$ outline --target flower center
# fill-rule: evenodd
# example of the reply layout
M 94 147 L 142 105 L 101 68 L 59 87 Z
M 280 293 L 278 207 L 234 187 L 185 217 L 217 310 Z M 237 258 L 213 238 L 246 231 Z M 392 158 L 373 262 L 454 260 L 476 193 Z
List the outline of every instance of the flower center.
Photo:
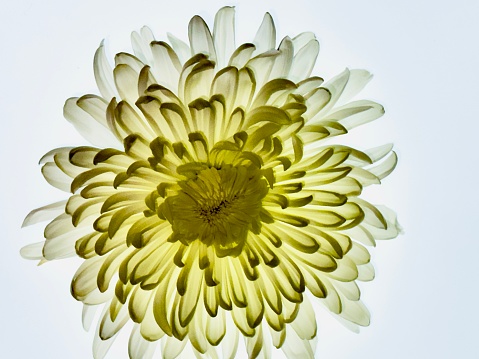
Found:
M 188 179 L 177 183 L 181 188 L 175 196 L 168 197 L 162 206 L 161 210 L 165 217 L 172 225 L 173 233 L 169 240 L 174 241 L 178 240 L 187 245 L 196 240 L 200 240 L 207 245 L 214 245 L 217 255 L 223 257 L 229 255 L 235 256 L 240 254 L 248 234 L 250 230 L 256 233 L 260 232 L 261 224 L 259 216 L 262 206 L 262 200 L 268 192 L 267 182 L 263 177 L 259 169 L 253 166 L 239 166 L 225 165 L 220 168 L 210 167 L 206 165 L 201 165 L 194 170 L 188 171 L 186 175 Z

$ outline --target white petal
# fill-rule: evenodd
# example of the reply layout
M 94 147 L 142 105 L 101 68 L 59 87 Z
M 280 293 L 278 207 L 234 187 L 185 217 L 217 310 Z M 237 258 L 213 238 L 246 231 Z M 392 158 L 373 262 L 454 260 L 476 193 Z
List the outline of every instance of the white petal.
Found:
M 291 326 L 299 337 L 299 338 L 309 340 L 313 339 L 316 336 L 317 330 L 316 316 L 310 301 L 306 295 L 303 296 L 303 301 L 299 307 L 299 310 L 296 318 L 291 324 Z
M 352 301 L 358 301 L 360 298 L 360 291 L 358 286 L 355 281 L 348 282 L 344 282 L 338 281 L 335 284 L 336 287 L 341 293 L 343 295 L 348 299 Z
M 94 73 L 97 85 L 99 89 L 102 96 L 108 101 L 112 98 L 116 96 L 116 93 L 114 85 L 112 70 L 111 66 L 108 61 L 105 54 L 104 42 L 102 41 L 94 56 Z
M 98 96 L 92 95 L 86 95 L 81 97 L 76 101 L 76 105 L 82 109 L 86 112 L 97 122 L 107 128 L 106 113 L 107 108 L 108 104 L 104 99 Z
M 171 44 L 171 45 L 175 52 L 178 56 L 182 65 L 190 58 L 191 58 L 191 52 L 190 48 L 187 44 L 170 33 L 167 33 L 167 36 Z
M 221 342 L 221 347 L 223 355 L 223 358 L 235 358 L 238 346 L 239 331 L 238 330 L 231 317 L 230 312 L 226 313 L 226 323 L 227 327 L 225 336 Z
M 347 129 L 349 130 L 356 127 L 375 120 L 384 114 L 384 109 L 381 105 L 369 100 L 361 100 L 359 101 L 354 101 L 335 109 L 335 112 L 327 115 L 328 116 L 323 119 L 336 121 L 343 125 Z
M 93 320 L 95 315 L 98 308 L 98 306 L 94 305 L 88 305 L 84 304 L 83 306 L 82 313 L 82 323 L 84 330 L 89 331 Z
M 298 88 L 295 92 L 303 96 L 316 89 L 325 81 L 322 78 L 318 77 L 310 77 L 302 81 L 297 84 Z
M 271 50 L 275 48 L 276 38 L 276 31 L 274 23 L 272 18 L 270 14 L 266 13 L 260 26 L 257 32 L 253 42 L 255 44 L 256 48 L 254 55 L 257 55 Z
M 374 233 L 377 239 L 390 239 L 394 238 L 399 234 L 403 234 L 403 229 L 397 220 L 397 216 L 395 212 L 387 207 L 382 205 L 376 205 L 376 208 L 382 213 L 385 220 L 387 224 L 387 231 L 381 230 L 375 230 Z M 371 230 L 373 228 L 368 228 Z
M 155 65 L 153 68 L 153 76 L 157 79 L 159 84 L 163 85 L 176 94 L 178 90 L 178 82 L 181 71 L 181 63 L 175 51 L 167 44 L 163 42 L 153 42 L 151 45 L 152 52 L 154 56 L 155 62 L 154 60 Z
M 363 265 L 358 266 L 358 277 L 357 279 L 361 281 L 370 281 L 374 279 L 375 275 L 375 271 L 373 266 L 372 263 L 368 263 Z
M 243 68 L 246 64 L 251 58 L 253 53 L 255 50 L 255 46 L 252 44 L 244 44 L 240 46 L 239 46 L 231 56 L 230 60 L 229 61 L 229 66 L 234 66 L 238 68 L 239 69 Z
M 326 113 L 334 106 L 341 96 L 346 86 L 349 79 L 350 73 L 349 69 L 345 69 L 344 71 L 333 78 L 322 86 L 327 89 L 330 93 L 331 97 L 329 101 L 325 107 L 317 114 L 318 117 Z
M 303 32 L 293 38 L 293 42 L 294 48 L 296 53 L 297 52 L 312 40 L 316 39 L 314 33 L 310 32 Z
M 100 105 L 98 101 L 88 100 L 83 97 L 81 98 L 71 98 L 66 101 L 63 110 L 64 117 L 75 126 L 76 130 L 88 141 L 92 144 L 101 148 L 110 147 L 119 149 L 123 149 L 122 142 L 115 137 L 108 128 L 103 125 L 103 119 L 99 122 L 100 116 Z M 81 109 L 80 105 L 88 110 Z M 103 116 L 106 120 L 106 115 Z
M 227 6 L 220 9 L 216 14 L 213 33 L 214 45 L 216 50 L 217 60 L 217 65 L 219 69 L 224 68 L 235 49 L 235 12 L 234 7 Z
M 114 342 L 117 336 L 115 334 L 115 336 L 105 341 L 102 340 L 97 336 L 94 337 L 93 346 L 93 358 L 96 359 L 102 359 L 105 357 L 109 350 L 111 346 Z
M 114 81 L 119 94 L 121 98 L 130 102 L 130 103 L 134 103 L 138 98 L 138 85 L 139 73 L 134 70 L 133 68 L 128 65 L 124 64 L 118 64 L 113 71 L 114 77 Z
M 131 333 L 129 341 L 128 349 L 129 357 L 132 359 L 151 359 L 154 355 L 157 344 L 156 342 L 151 342 L 146 340 L 141 336 L 140 329 L 140 325 L 135 325 Z
M 341 96 L 341 103 L 345 103 L 351 99 L 361 91 L 373 77 L 368 71 L 359 69 L 350 70 L 350 72 L 348 83 Z
M 203 303 L 199 303 L 198 310 L 195 310 L 195 313 L 191 323 L 189 326 L 189 331 L 188 336 L 193 347 L 196 351 L 203 354 L 207 352 L 209 345 L 206 338 L 205 327 L 203 321 L 203 317 L 205 314 L 200 306 L 203 306 Z M 188 287 L 187 294 L 190 289 Z M 209 316 L 207 313 L 206 315 L 208 318 Z
M 94 359 L 103 359 L 108 352 L 111 346 L 114 342 L 117 336 L 117 335 L 107 340 L 103 340 L 101 339 L 99 334 L 100 328 L 100 322 L 98 322 L 97 329 L 96 328 L 97 335 L 94 336 L 93 347 L 93 355 Z M 104 310 L 103 308 L 102 315 L 104 315 L 109 311 L 109 306 L 105 304 Z
M 369 171 L 375 175 L 380 179 L 382 179 L 386 177 L 393 171 L 397 164 L 398 159 L 396 154 L 395 152 L 391 152 L 385 159 L 376 165 L 367 169 Z
M 289 37 L 285 37 L 282 41 L 279 47 L 279 55 L 277 56 L 269 77 L 269 79 L 282 78 L 286 78 L 290 71 L 293 60 L 293 56 L 294 50 L 292 41 Z
M 182 341 L 181 341 L 174 337 L 166 336 L 162 338 L 161 343 L 161 350 L 163 357 L 163 359 L 175 359 L 183 350 L 185 346 L 188 341 L 186 338 Z
M 71 185 L 72 179 L 69 177 L 57 167 L 55 163 L 49 162 L 43 166 L 41 170 L 44 177 L 48 183 L 57 188 L 65 192 L 71 192 Z
M 45 241 L 45 245 L 43 251 L 43 255 L 46 259 L 51 260 L 63 258 L 74 257 L 76 256 L 75 244 L 77 239 L 83 236 L 92 232 L 92 228 L 88 226 L 83 225 L 76 228 L 75 229 L 72 224 L 72 230 L 69 232 L 47 240 Z
M 356 324 L 350 321 L 345 319 L 338 315 L 333 315 L 336 320 L 346 328 L 355 333 L 360 333 L 360 327 Z
M 314 39 L 310 41 L 295 54 L 292 64 L 290 72 L 288 78 L 294 82 L 298 82 L 303 80 L 310 76 L 316 61 L 319 51 L 319 45 L 318 40 Z
M 144 26 L 141 30 L 140 33 L 136 32 L 132 32 L 131 37 L 131 41 L 134 52 L 137 57 L 145 64 L 151 65 L 153 60 L 150 47 L 151 42 L 155 41 L 154 35 L 148 27 Z
M 298 358 L 305 359 L 314 359 L 314 353 L 312 349 L 310 341 L 301 339 L 292 328 L 287 328 L 286 337 L 284 343 L 281 348 L 285 354 L 288 359 L 294 359 Z
M 343 309 L 340 315 L 343 318 L 361 326 L 368 326 L 370 323 L 370 314 L 368 310 L 365 306 L 361 301 L 351 301 L 345 298 L 342 298 Z
M 277 56 L 279 56 L 280 52 L 276 50 L 273 50 L 268 52 L 263 53 L 253 58 L 249 61 L 246 66 L 252 69 L 255 76 L 256 82 L 256 89 L 260 89 L 264 84 L 268 82 L 270 75 L 272 69 L 275 62 Z
M 127 323 L 130 318 L 127 305 L 123 305 L 114 321 L 111 320 L 110 311 L 106 311 L 103 316 L 100 324 L 99 335 L 103 340 L 107 340 L 115 336 L 123 327 Z
M 198 16 L 194 16 L 189 23 L 189 27 L 188 31 L 191 48 L 191 56 L 202 53 L 208 55 L 210 61 L 216 61 L 216 53 L 211 33 L 207 25 L 202 18 Z
M 21 256 L 26 259 L 33 260 L 40 260 L 44 259 L 42 252 L 45 241 L 41 241 L 36 243 L 30 244 L 21 248 L 20 251 Z
M 393 143 L 389 143 L 384 145 L 369 149 L 365 151 L 364 152 L 371 158 L 372 162 L 376 162 L 380 160 L 390 153 L 393 147 Z
M 256 329 L 255 332 L 254 336 L 250 337 L 244 337 L 245 343 L 249 358 L 257 358 L 258 354 L 262 351 L 263 347 L 263 331 L 261 323 Z M 269 343 L 266 344 L 269 345 Z
M 65 206 L 67 202 L 66 199 L 62 201 L 56 202 L 33 210 L 27 215 L 22 224 L 22 227 L 30 226 L 31 225 L 45 221 L 50 220 L 65 212 Z

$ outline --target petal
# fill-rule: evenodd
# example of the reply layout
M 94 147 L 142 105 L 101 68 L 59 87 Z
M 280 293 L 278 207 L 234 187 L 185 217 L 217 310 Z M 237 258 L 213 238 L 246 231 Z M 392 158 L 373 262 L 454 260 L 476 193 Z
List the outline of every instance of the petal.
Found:
M 247 352 L 250 359 L 254 359 L 258 357 L 259 353 L 262 351 L 263 347 L 263 332 L 261 324 L 256 330 L 255 334 L 251 337 L 245 337 L 246 347 Z
M 127 65 L 131 68 L 137 73 L 138 73 L 142 70 L 141 69 L 146 65 L 136 57 L 135 56 L 128 53 L 122 52 L 115 55 L 115 67 L 122 64 Z
M 64 200 L 62 201 L 56 202 L 33 210 L 27 215 L 22 224 L 22 228 L 28 226 L 52 219 L 65 212 L 65 206 L 68 201 Z
M 271 70 L 269 77 L 269 79 L 284 78 L 286 77 L 291 78 L 287 75 L 291 72 L 290 71 L 293 61 L 293 56 L 294 50 L 292 41 L 289 37 L 285 37 L 281 42 L 278 49 L 279 50 L 279 54 L 276 58 L 275 62 Z
M 155 352 L 156 347 L 156 343 L 153 343 L 144 339 L 141 334 L 139 325 L 135 325 L 131 333 L 128 346 L 128 351 L 130 359 L 152 359 Z
M 393 171 L 397 164 L 398 159 L 397 156 L 395 152 L 391 152 L 388 157 L 382 161 L 378 164 L 369 168 L 368 169 L 368 170 L 380 179 L 382 179 L 386 177 Z
M 177 55 L 182 65 L 192 56 L 190 48 L 187 44 L 170 33 L 167 33 L 167 36 L 170 42 L 172 47 Z
M 343 305 L 343 309 L 339 316 L 349 321 L 357 324 L 363 326 L 368 326 L 370 323 L 370 314 L 364 304 L 360 301 L 351 301 L 347 299 L 343 298 L 342 301 Z
M 95 315 L 98 308 L 98 306 L 92 305 L 88 305 L 84 304 L 83 306 L 82 313 L 82 324 L 85 331 L 89 331 Z
M 209 315 L 206 316 L 206 323 L 205 334 L 208 341 L 211 345 L 216 346 L 222 341 L 226 334 L 226 330 L 225 311 L 223 310 L 219 310 L 217 316 L 213 317 Z
M 102 340 L 107 340 L 111 338 L 117 334 L 122 327 L 126 324 L 129 319 L 129 315 L 128 311 L 127 306 L 122 306 L 114 321 L 110 315 L 110 311 L 106 311 L 103 315 L 100 324 L 99 335 Z
M 290 72 L 289 73 L 288 78 L 294 82 L 298 82 L 303 80 L 309 77 L 312 71 L 316 61 L 319 51 L 319 44 L 317 39 L 311 40 L 296 53 L 293 59 Z
M 94 61 L 94 73 L 97 85 L 103 98 L 104 98 L 108 101 L 112 98 L 116 96 L 116 90 L 115 92 L 114 82 L 112 74 L 112 69 L 110 64 L 109 64 L 105 54 L 104 41 L 100 45 L 95 54 Z
M 312 349 L 310 341 L 308 340 L 301 339 L 291 327 L 287 329 L 286 337 L 284 343 L 281 348 L 285 354 L 287 358 L 295 358 L 314 359 L 314 353 Z
M 359 266 L 358 267 L 358 277 L 357 279 L 361 281 L 370 281 L 374 279 L 375 275 L 375 271 L 373 266 L 371 263 L 367 263 L 367 264 Z
M 372 121 L 380 117 L 384 114 L 384 108 L 380 105 L 374 102 L 366 100 L 362 100 L 349 103 L 341 107 L 336 108 L 334 112 L 327 115 L 324 119 L 326 121 L 330 120 L 337 121 L 349 130 L 353 128 Z
M 44 259 L 43 254 L 42 252 L 45 241 L 41 241 L 36 243 L 30 244 L 21 248 L 20 253 L 23 258 L 31 260 L 40 260 Z
M 135 31 L 131 33 L 131 39 L 132 47 L 136 56 L 145 64 L 153 64 L 153 57 L 151 52 L 150 43 L 155 41 L 154 35 L 150 29 L 146 26 L 143 26 L 139 33 Z
M 294 330 L 300 339 L 307 340 L 311 340 L 316 336 L 317 330 L 316 316 L 310 301 L 306 295 L 302 298 L 304 299 L 300 306 L 299 305 L 299 310 L 296 318 L 290 325 Z
M 165 42 L 160 41 L 151 43 L 151 50 L 155 60 L 153 70 L 153 76 L 157 79 L 159 84 L 164 86 L 177 94 L 179 77 L 181 72 L 181 63 L 175 51 Z
M 114 81 L 119 94 L 122 99 L 126 100 L 131 103 L 134 103 L 138 98 L 138 86 L 139 72 L 136 72 L 133 68 L 128 65 L 124 64 L 118 64 L 113 71 L 114 75 Z
M 244 44 L 243 44 L 237 48 L 231 56 L 228 65 L 231 66 L 237 67 L 239 69 L 243 68 L 246 64 L 252 57 L 253 52 L 255 51 L 255 47 L 253 44 L 248 43 Z
M 232 318 L 229 311 L 226 315 L 226 334 L 224 338 L 221 342 L 221 347 L 224 358 L 234 358 L 236 355 L 238 344 L 239 333 L 237 328 L 236 328 Z
M 349 71 L 349 77 L 347 85 L 343 92 L 341 96 L 341 102 L 344 103 L 348 101 L 358 94 L 367 84 L 371 80 L 373 76 L 368 71 L 359 69 L 353 69 Z
M 216 53 L 211 33 L 207 25 L 202 18 L 198 16 L 194 16 L 191 20 L 189 24 L 188 33 L 189 38 L 191 47 L 191 56 L 198 54 L 203 54 L 207 55 L 210 61 L 216 61 Z
M 253 42 L 256 47 L 255 55 L 261 54 L 274 49 L 276 41 L 276 31 L 274 23 L 272 18 L 269 13 L 265 13 L 263 20 L 256 34 Z
M 220 69 L 224 67 L 230 58 L 236 47 L 235 44 L 235 26 L 234 22 L 235 18 L 235 12 L 234 7 L 226 6 L 217 11 L 215 18 L 213 34 L 214 46 L 216 50 L 217 60 L 217 65 Z
M 103 123 L 106 118 L 106 109 L 101 120 L 99 122 L 100 116 L 101 106 L 100 102 L 103 101 L 97 98 L 89 97 L 85 97 L 79 98 L 71 98 L 66 101 L 63 110 L 63 114 L 66 119 L 75 126 L 76 130 L 88 141 L 94 145 L 101 147 L 121 148 L 121 143 Z
M 167 336 L 162 339 L 161 344 L 161 351 L 163 358 L 164 359 L 175 359 L 183 350 L 188 340 L 185 339 L 181 341 L 177 339 L 174 337 Z

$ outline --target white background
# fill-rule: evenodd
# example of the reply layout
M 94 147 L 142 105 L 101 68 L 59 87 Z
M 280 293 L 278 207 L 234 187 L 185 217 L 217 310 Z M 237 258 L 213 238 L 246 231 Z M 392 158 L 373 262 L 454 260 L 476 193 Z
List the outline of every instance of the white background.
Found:
M 251 41 L 265 11 L 271 12 L 277 25 L 278 39 L 304 31 L 314 31 L 322 46 L 314 74 L 329 78 L 345 68 L 365 68 L 376 74 L 363 96 L 381 102 L 387 110 L 384 117 L 357 130 L 350 142 L 362 149 L 393 141 L 400 158 L 398 168 L 381 186 L 365 193 L 374 201 L 387 204 L 398 212 L 405 234 L 392 241 L 381 242 L 373 252 L 377 273 L 375 280 L 362 286 L 363 299 L 372 312 L 372 325 L 358 334 L 351 333 L 323 312 L 319 314 L 318 358 L 366 358 L 370 359 L 429 358 L 479 358 L 478 300 L 479 248 L 477 225 L 479 218 L 477 180 L 478 153 L 479 43 L 479 4 L 475 1 L 350 0 L 346 1 L 215 1 L 91 1 L 55 0 L 4 2 L 0 12 L 0 87 L 1 223 L 2 233 L 0 254 L 1 294 L 0 346 L 3 358 L 90 358 L 92 335 L 81 329 L 81 305 L 69 295 L 69 283 L 78 263 L 76 259 L 40 265 L 19 258 L 19 248 L 42 238 L 42 226 L 20 230 L 22 220 L 31 209 L 64 198 L 43 180 L 37 161 L 46 152 L 55 147 L 87 144 L 62 117 L 62 107 L 66 98 L 96 92 L 92 68 L 93 54 L 102 39 L 106 38 L 110 55 L 120 51 L 130 51 L 129 33 L 145 24 L 151 27 L 158 39 L 165 39 L 167 30 L 186 40 L 188 19 L 198 13 L 211 25 L 215 12 L 223 5 L 236 5 L 239 42 Z M 126 358 L 126 343 L 114 347 L 109 358 Z

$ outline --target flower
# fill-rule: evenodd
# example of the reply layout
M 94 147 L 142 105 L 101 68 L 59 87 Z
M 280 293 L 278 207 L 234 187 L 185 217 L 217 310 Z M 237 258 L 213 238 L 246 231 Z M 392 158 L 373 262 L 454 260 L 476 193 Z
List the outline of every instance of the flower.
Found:
M 394 213 L 386 207 L 373 205 L 360 197 L 363 187 L 378 183 L 393 170 L 398 160 L 390 144 L 362 152 L 346 146 L 328 144 L 324 141 L 384 115 L 383 106 L 368 100 L 350 101 L 372 77 L 365 70 L 346 70 L 325 84 L 320 77 L 310 77 L 320 46 L 312 33 L 302 33 L 293 39 L 285 37 L 276 50 L 275 27 L 270 14 L 266 14 L 253 42 L 235 46 L 234 9 L 226 6 L 216 14 L 213 35 L 202 18 L 195 15 L 189 25 L 189 46 L 169 33 L 169 43 L 155 40 L 148 27 L 132 34 L 133 54 L 117 53 L 113 72 L 101 44 L 94 57 L 94 73 L 101 94 L 67 99 L 63 114 L 94 147 L 57 148 L 41 158 L 43 176 L 50 184 L 70 194 L 68 199 L 32 211 L 25 219 L 24 226 L 49 220 L 44 232 L 46 240 L 22 248 L 22 256 L 42 262 L 75 256 L 85 259 L 72 280 L 71 293 L 84 304 L 83 320 L 86 328 L 98 306 L 103 308 L 94 347 L 94 358 L 103 358 L 119 330 L 129 322 L 134 322 L 128 349 L 131 358 L 150 358 L 159 342 L 163 358 L 185 357 L 234 358 L 240 333 L 244 338 L 249 357 L 271 357 L 271 345 L 282 349 L 288 358 L 313 358 L 317 326 L 310 297 L 324 304 L 333 313 L 353 325 L 369 325 L 369 313 L 361 301 L 357 281 L 370 281 L 375 274 L 365 245 L 374 245 L 377 239 L 396 238 L 400 229 Z

